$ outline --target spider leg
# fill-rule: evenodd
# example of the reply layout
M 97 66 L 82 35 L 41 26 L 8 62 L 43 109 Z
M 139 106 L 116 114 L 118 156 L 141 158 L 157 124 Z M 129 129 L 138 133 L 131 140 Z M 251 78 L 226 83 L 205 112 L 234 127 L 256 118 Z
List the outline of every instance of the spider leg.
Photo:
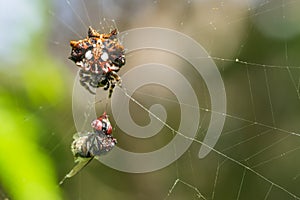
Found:
M 91 90 L 87 83 L 89 80 L 90 82 L 90 78 L 89 74 L 85 73 L 84 71 L 80 70 L 79 73 L 80 79 L 79 81 L 82 86 L 88 91 L 92 94 L 95 95 L 96 93 Z
M 109 98 L 111 98 L 113 91 L 113 90 L 115 87 L 115 83 L 112 79 L 111 81 L 111 85 L 109 89 Z
M 109 90 L 108 89 L 110 86 L 110 82 L 108 80 L 107 83 L 103 89 L 105 90 Z
M 121 79 L 120 77 L 116 72 L 112 71 L 110 79 L 110 84 L 111 84 L 109 92 L 109 98 L 111 97 L 114 89 L 117 83 L 120 88 L 121 86 Z
M 119 87 L 122 87 L 121 83 L 122 81 L 120 76 L 114 71 L 112 71 L 111 75 L 115 81 L 114 82 L 118 84 Z

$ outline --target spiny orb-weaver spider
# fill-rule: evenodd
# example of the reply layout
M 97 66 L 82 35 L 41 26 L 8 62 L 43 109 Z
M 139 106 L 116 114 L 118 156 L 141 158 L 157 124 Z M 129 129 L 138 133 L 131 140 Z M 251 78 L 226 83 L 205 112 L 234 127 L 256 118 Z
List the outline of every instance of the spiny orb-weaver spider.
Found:
M 124 47 L 120 43 L 117 37 L 117 30 L 115 29 L 107 34 L 105 33 L 101 34 L 99 33 L 91 27 L 89 27 L 88 32 L 88 37 L 84 39 L 76 41 L 69 41 L 72 48 L 71 53 L 70 59 L 80 68 L 79 74 L 80 78 L 80 84 L 85 88 L 92 94 L 95 94 L 90 87 L 96 88 L 103 87 L 105 91 L 109 89 L 109 99 L 111 96 L 114 88 L 116 84 L 121 85 L 121 78 L 117 73 L 120 69 L 125 63 Z

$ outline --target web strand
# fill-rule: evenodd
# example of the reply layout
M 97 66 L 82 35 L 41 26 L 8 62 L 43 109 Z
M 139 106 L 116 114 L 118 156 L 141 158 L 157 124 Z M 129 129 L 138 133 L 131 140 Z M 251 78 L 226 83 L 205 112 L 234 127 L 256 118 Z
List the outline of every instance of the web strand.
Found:
M 300 100 L 300 78 L 294 74 L 294 71 L 299 70 L 300 66 L 290 64 L 292 58 L 291 49 L 292 44 L 285 39 L 281 49 L 285 51 L 280 56 L 285 60 L 284 65 L 279 64 L 272 65 L 270 61 L 257 62 L 253 62 L 250 58 L 244 57 L 243 52 L 246 46 L 250 32 L 249 30 L 242 44 L 233 58 L 222 56 L 203 57 L 198 59 L 207 59 L 211 58 L 216 61 L 221 61 L 222 70 L 226 72 L 226 65 L 233 64 L 239 64 L 238 66 L 245 67 L 246 76 L 250 97 L 250 104 L 252 115 L 248 116 L 240 116 L 235 113 L 220 113 L 210 109 L 208 105 L 201 107 L 193 107 L 189 105 L 182 104 L 167 98 L 141 93 L 137 91 L 136 94 L 142 94 L 146 97 L 154 97 L 157 99 L 179 104 L 181 106 L 189 106 L 200 111 L 204 111 L 198 132 L 198 137 L 201 131 L 205 135 L 204 119 L 211 113 L 215 113 L 226 116 L 227 120 L 234 120 L 240 126 L 224 130 L 221 136 L 222 140 L 237 134 L 242 137 L 233 143 L 222 148 L 210 147 L 197 138 L 190 138 L 177 131 L 171 126 L 163 121 L 144 106 L 133 98 L 128 95 L 126 89 L 121 89 L 126 96 L 170 130 L 173 135 L 177 134 L 199 145 L 207 146 L 211 151 L 223 158 L 223 162 L 218 162 L 215 172 L 211 199 L 216 199 L 218 184 L 221 184 L 220 177 L 222 167 L 225 162 L 230 161 L 243 168 L 243 172 L 240 177 L 239 187 L 237 188 L 236 199 L 242 199 L 247 181 L 246 176 L 251 173 L 262 179 L 268 184 L 268 188 L 265 190 L 264 199 L 270 198 L 270 194 L 275 190 L 280 189 L 293 198 L 299 199 L 299 197 L 281 184 L 277 184 L 270 178 L 260 172 L 259 169 L 265 165 L 272 162 L 285 157 L 299 150 L 298 147 L 278 152 L 270 157 L 264 157 L 262 161 L 249 164 L 259 156 L 261 156 L 269 150 L 275 149 L 277 145 L 287 145 L 290 140 L 297 139 L 300 135 L 297 128 L 294 132 L 292 127 L 286 127 L 282 126 L 280 117 L 277 112 L 275 90 L 270 74 L 271 70 L 278 71 L 282 74 L 286 74 L 290 80 L 292 89 L 296 91 L 298 100 Z M 250 20 L 254 17 L 259 16 L 280 8 L 282 11 L 282 17 L 286 17 L 286 12 L 285 7 L 298 1 L 284 1 L 278 6 L 274 6 L 268 9 L 259 9 L 271 2 L 265 1 L 259 5 L 257 9 L 253 9 L 248 1 L 248 7 L 250 14 L 245 17 L 240 17 L 228 20 L 226 23 L 218 24 L 214 17 L 210 20 L 211 24 L 201 25 L 200 30 L 204 31 L 213 29 L 217 31 L 223 28 L 229 27 L 242 21 Z M 268 99 L 266 106 L 270 108 L 271 115 L 270 120 L 272 123 L 268 124 L 263 121 L 259 121 L 260 114 L 259 105 L 256 98 L 257 93 L 255 85 L 256 79 L 250 76 L 250 71 L 253 68 L 262 70 L 259 73 L 265 78 L 261 83 L 266 86 L 267 91 L 265 94 Z M 210 199 L 206 192 L 202 191 L 195 181 L 185 180 L 179 168 L 178 161 L 173 165 L 176 169 L 170 188 L 165 199 L 171 198 L 170 196 L 176 192 L 176 188 L 183 186 L 187 189 L 191 189 L 197 195 L 199 199 Z M 243 147 L 249 142 L 254 142 L 264 137 L 274 137 L 270 134 L 276 132 L 274 131 L 286 134 L 275 140 L 270 140 L 270 143 L 266 144 L 262 147 L 258 146 L 255 151 L 241 159 L 236 158 L 229 153 L 239 147 Z M 106 21 L 103 15 L 105 6 L 102 0 L 98 0 L 100 25 L 102 29 L 109 26 Z M 51 11 L 51 15 L 80 38 L 83 38 L 75 29 Z M 87 27 L 83 19 L 74 8 L 70 1 L 65 0 L 80 25 L 85 24 L 84 27 Z M 89 1 L 81 0 L 82 9 L 87 17 L 88 24 L 92 22 L 88 12 L 86 3 Z M 184 13 L 181 27 L 188 27 L 185 20 L 190 19 L 188 13 Z M 245 135 L 247 128 L 253 128 L 254 130 L 251 136 Z M 81 188 L 83 184 L 79 183 L 80 196 L 84 196 L 85 191 Z M 188 162 L 194 174 L 196 174 L 194 167 L 196 168 L 192 162 Z M 59 143 L 52 149 L 51 153 L 55 151 L 63 143 Z M 216 18 L 222 10 L 214 10 Z M 85 117 L 85 124 L 89 123 L 88 114 Z M 189 152 L 188 156 L 191 161 L 193 155 Z M 211 46 L 217 42 L 212 38 Z M 155 4 L 157 5 L 164 2 L 156 1 Z M 176 146 L 174 146 L 174 152 L 176 157 Z M 294 176 L 294 180 L 298 178 L 299 174 Z M 56 45 L 61 45 L 61 42 L 55 42 Z M 191 9 L 190 4 L 185 8 Z M 208 52 L 213 52 L 209 48 Z M 90 107 L 93 102 L 89 102 Z M 108 104 L 106 101 L 106 110 Z M 102 101 L 96 103 L 102 103 Z
M 242 167 L 246 170 L 251 172 L 261 178 L 265 181 L 269 183 L 275 185 L 273 186 L 285 192 L 291 196 L 296 199 L 300 199 L 300 197 L 297 196 L 282 186 L 273 182 L 269 179 L 264 176 L 248 166 L 234 159 L 215 149 L 206 144 L 201 141 L 197 140 L 198 139 L 188 137 L 172 128 L 172 127 L 163 121 L 139 102 L 132 97 L 127 93 L 125 89 L 121 88 L 121 91 L 123 91 L 123 93 L 135 103 L 163 124 L 173 132 L 183 137 L 183 138 L 191 140 L 196 142 L 207 147 L 208 148 L 212 151 L 225 158 Z M 180 181 L 179 179 L 177 182 Z M 291 150 L 294 151 L 296 150 Z M 175 185 L 178 183 L 174 184 Z M 296 149 L 299 149 L 300 147 L 299 148 Z

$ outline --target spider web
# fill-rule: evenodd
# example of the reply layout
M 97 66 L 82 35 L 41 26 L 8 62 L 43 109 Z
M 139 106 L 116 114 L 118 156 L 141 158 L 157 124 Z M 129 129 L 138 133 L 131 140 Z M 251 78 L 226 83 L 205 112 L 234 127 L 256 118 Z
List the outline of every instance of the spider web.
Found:
M 122 90 L 131 100 L 130 107 L 132 117 L 136 123 L 143 126 L 149 122 L 148 112 L 165 126 L 155 137 L 147 139 L 138 139 L 128 136 L 112 121 L 115 126 L 114 135 L 119 141 L 118 146 L 132 152 L 147 152 L 160 148 L 175 136 L 179 135 L 193 142 L 189 149 L 176 161 L 163 169 L 149 173 L 135 174 L 120 172 L 94 161 L 78 175 L 67 182 L 62 188 L 68 199 L 146 199 L 300 199 L 298 187 L 300 174 L 298 161 L 300 145 L 299 135 L 300 77 L 298 62 L 297 35 L 298 29 L 292 24 L 299 20 L 295 12 L 300 5 L 297 1 L 247 1 L 243 3 L 235 1 L 179 1 L 175 4 L 170 1 L 141 2 L 137 1 L 66 1 L 54 3 L 54 8 L 48 12 L 53 20 L 53 30 L 61 30 L 52 35 L 49 46 L 56 52 L 55 57 L 65 62 L 69 69 L 75 75 L 78 69 L 65 59 L 70 52 L 69 39 L 84 38 L 89 25 L 104 31 L 116 25 L 106 18 L 114 19 L 120 31 L 138 27 L 155 26 L 175 29 L 192 37 L 205 48 L 218 67 L 224 82 L 227 96 L 227 113 L 217 113 L 226 116 L 225 126 L 216 146 L 211 147 L 202 142 L 207 130 L 211 113 L 209 95 L 203 79 L 193 71 L 189 64 L 177 57 L 160 51 L 146 50 L 131 53 L 126 57 L 128 62 L 120 72 L 121 77 L 125 72 L 139 63 L 148 61 L 167 62 L 190 80 L 199 100 L 199 110 L 201 118 L 196 138 L 190 138 L 177 130 L 180 119 L 179 103 L 175 95 L 166 88 L 152 85 L 142 87 L 131 96 L 127 95 L 126 88 Z M 73 163 L 69 148 L 73 129 L 66 127 L 66 132 L 61 137 L 61 141 L 53 145 L 51 154 L 55 155 L 65 151 L 66 161 L 57 164 L 62 178 Z M 150 106 L 157 103 L 163 105 L 168 113 L 168 120 L 164 122 L 149 110 Z M 110 101 L 98 94 L 96 101 L 98 114 L 105 110 L 110 110 Z M 203 160 L 198 158 L 199 148 L 204 145 L 212 150 Z M 186 116 L 185 120 L 193 120 Z M 98 93 L 103 92 L 100 88 Z

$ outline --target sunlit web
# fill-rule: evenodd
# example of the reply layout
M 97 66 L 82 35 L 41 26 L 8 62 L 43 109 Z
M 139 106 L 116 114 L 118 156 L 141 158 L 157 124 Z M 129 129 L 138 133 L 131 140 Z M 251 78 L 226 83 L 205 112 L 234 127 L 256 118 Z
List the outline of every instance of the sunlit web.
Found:
M 207 145 L 202 142 L 205 135 L 207 127 L 211 113 L 209 97 L 201 77 L 194 76 L 184 61 L 179 61 L 180 64 L 169 63 L 186 76 L 192 77 L 193 89 L 202 91 L 198 96 L 200 106 L 195 108 L 199 110 L 201 118 L 197 138 L 187 138 L 193 142 L 188 151 L 175 162 L 161 170 L 145 174 L 133 174 L 120 172 L 94 162 L 91 166 L 69 182 L 63 189 L 68 197 L 80 199 L 96 199 L 103 194 L 107 199 L 126 198 L 146 199 L 150 197 L 157 199 L 300 199 L 300 194 L 298 189 L 300 172 L 299 152 L 300 146 L 299 140 L 300 76 L 298 62 L 297 34 L 299 30 L 289 25 L 300 19 L 291 11 L 300 6 L 297 1 L 268 1 L 240 3 L 236 1 L 181 1 L 175 4 L 168 1 L 152 1 L 144 4 L 137 2 L 85 1 L 66 1 L 55 4 L 54 8 L 49 11 L 54 20 L 54 29 L 65 34 L 54 34 L 49 40 L 52 50 L 62 52 L 56 57 L 65 61 L 70 51 L 68 44 L 70 39 L 76 39 L 85 37 L 88 25 L 92 25 L 97 29 L 107 31 L 113 24 L 104 18 L 111 18 L 115 20 L 120 31 L 143 26 L 157 26 L 175 29 L 192 37 L 205 48 L 218 67 L 224 81 L 227 98 L 227 113 L 217 113 L 226 116 L 226 122 L 220 139 L 209 155 L 203 159 L 198 158 L 199 147 Z M 116 126 L 115 133 L 120 147 L 131 151 L 146 152 L 160 148 L 176 134 L 186 138 L 185 134 L 177 131 L 180 114 L 175 118 L 173 112 L 181 106 L 174 95 L 165 88 L 154 86 L 146 86 L 136 92 L 131 100 L 131 108 L 138 110 L 145 119 L 140 121 L 132 116 L 141 126 L 147 124 L 149 108 L 152 104 L 159 103 L 167 106 L 167 110 L 173 116 L 168 119 L 162 132 L 153 138 L 146 140 L 150 145 L 140 139 L 130 138 Z M 66 138 L 71 138 L 73 133 L 66 131 L 67 135 L 62 135 L 62 141 L 53 145 L 52 154 L 63 149 L 69 150 L 69 144 Z M 138 52 L 127 55 L 128 64 L 120 71 L 120 75 L 133 66 L 144 52 Z M 100 113 L 105 109 L 109 109 L 109 101 L 97 96 L 97 104 Z M 148 52 L 147 56 L 149 60 L 159 61 L 159 56 L 163 52 Z M 66 62 L 69 68 L 76 73 L 76 66 Z M 73 166 L 70 158 L 65 166 Z M 69 169 L 60 169 L 61 174 Z M 180 65 L 186 67 L 182 72 Z M 163 92 L 154 93 L 152 89 Z

